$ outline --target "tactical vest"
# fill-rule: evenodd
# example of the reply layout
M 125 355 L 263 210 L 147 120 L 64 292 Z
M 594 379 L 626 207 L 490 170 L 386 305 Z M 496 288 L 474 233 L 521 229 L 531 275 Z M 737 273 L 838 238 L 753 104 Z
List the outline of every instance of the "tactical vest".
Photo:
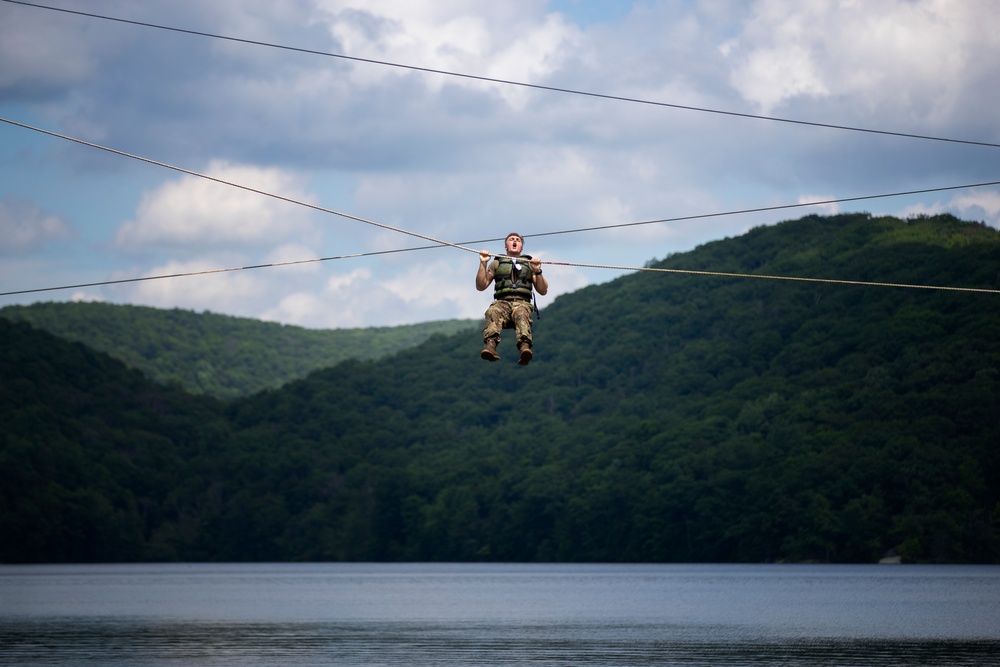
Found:
M 521 269 L 515 269 L 514 259 L 503 257 L 497 257 L 498 264 L 494 272 L 494 299 L 517 298 L 530 301 L 532 297 L 533 272 L 529 262 L 532 256 L 522 255 L 516 260 Z

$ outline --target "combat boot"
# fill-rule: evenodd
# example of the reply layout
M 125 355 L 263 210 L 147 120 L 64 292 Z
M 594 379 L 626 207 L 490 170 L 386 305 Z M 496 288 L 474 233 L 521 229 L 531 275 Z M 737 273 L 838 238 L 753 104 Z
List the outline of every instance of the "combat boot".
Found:
M 483 350 L 481 352 L 481 358 L 490 362 L 494 362 L 500 359 L 500 357 L 497 351 L 498 339 L 494 338 L 489 338 L 484 341 L 485 345 Z
M 527 365 L 532 360 L 533 354 L 531 348 L 531 343 L 527 342 L 523 342 L 518 345 L 520 355 L 517 363 L 523 366 Z

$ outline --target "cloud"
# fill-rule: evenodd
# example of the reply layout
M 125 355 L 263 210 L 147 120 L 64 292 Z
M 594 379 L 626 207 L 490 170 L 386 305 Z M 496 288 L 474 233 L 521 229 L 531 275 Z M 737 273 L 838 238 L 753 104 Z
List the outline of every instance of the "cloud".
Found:
M 840 212 L 840 205 L 837 203 L 825 203 L 819 204 L 819 202 L 829 202 L 837 197 L 826 195 L 822 195 L 809 194 L 800 196 L 797 203 L 802 204 L 818 203 L 815 207 L 810 207 L 810 213 L 822 215 L 834 215 Z
M 386 326 L 440 319 L 481 319 L 492 298 L 490 290 L 480 292 L 474 289 L 474 279 L 478 261 L 473 255 L 455 254 L 439 259 L 412 259 L 397 272 L 388 272 L 383 276 L 369 267 L 352 267 L 348 261 L 324 266 L 320 275 L 311 277 L 310 281 L 282 279 L 280 288 L 271 283 L 274 305 L 256 313 L 256 317 L 314 328 L 348 328 L 370 326 Z M 559 295 L 581 288 L 589 282 L 582 270 L 572 267 L 546 266 L 545 270 L 550 279 L 550 293 L 538 299 L 539 308 L 543 308 Z M 323 275 L 328 277 L 317 282 L 317 278 Z
M 476 265 L 474 258 L 465 264 L 445 259 L 429 260 L 425 257 L 418 259 L 414 258 L 399 271 L 389 272 L 381 276 L 368 267 L 353 267 L 347 262 L 323 268 L 327 278 L 318 283 L 319 289 L 300 282 L 277 298 L 273 307 L 262 312 L 261 318 L 317 328 L 346 328 L 376 325 L 384 326 L 436 319 L 480 317 L 489 301 L 472 287 Z
M 118 248 L 129 253 L 151 249 L 212 248 L 274 246 L 289 238 L 311 238 L 314 242 L 319 234 L 304 209 L 291 203 L 246 190 L 185 174 L 179 179 L 165 183 L 142 197 L 135 219 L 124 222 L 118 231 L 116 241 Z M 210 177 L 299 201 L 312 203 L 300 177 L 278 169 L 228 164 L 220 161 L 212 163 L 205 172 Z
M 950 213 L 962 219 L 979 221 L 996 228 L 1000 228 L 1000 192 L 993 190 L 982 190 L 957 195 L 946 201 L 939 201 L 927 202 L 910 205 L 900 212 L 900 216 L 933 215 L 943 213 Z
M 317 282 L 318 288 L 301 285 L 280 296 L 272 307 L 261 312 L 261 319 L 284 322 L 314 328 L 352 328 L 365 326 L 365 322 L 370 321 L 371 311 L 378 312 L 384 309 L 387 294 L 372 283 L 370 270 L 366 268 L 349 269 L 342 273 L 338 267 L 332 276 Z
M 248 44 L 75 17 L 64 31 L 81 44 L 65 61 L 89 64 L 71 77 L 59 68 L 57 59 L 45 59 L 42 73 L 24 64 L 24 81 L 54 80 L 49 113 L 62 129 L 75 128 L 80 136 L 185 167 L 219 158 L 235 163 L 277 163 L 276 156 L 302 166 L 383 168 L 387 161 L 426 159 L 423 148 L 431 147 L 439 157 L 453 153 L 441 148 L 469 136 L 482 137 L 479 121 L 525 103 L 533 93 L 514 87 Z M 168 5 L 123 3 L 108 15 L 317 51 L 515 80 L 540 81 L 557 69 L 576 44 L 578 29 L 534 0 L 497 3 L 297 0 L 278 3 L 179 1 Z M 20 8 L 23 39 L 47 44 L 59 40 L 46 25 L 54 13 Z M 100 37 L 100 45 L 87 39 L 90 33 Z
M 44 99 L 60 95 L 67 86 L 74 86 L 86 80 L 94 74 L 98 63 L 84 34 L 64 17 L 48 16 L 34 10 L 16 7 L 4 3 L 0 8 L 0 24 L 4 25 L 0 48 L 0 97 L 25 101 Z
M 70 297 L 70 302 L 87 303 L 102 302 L 105 300 L 100 296 L 80 291 L 73 293 Z
M 482 3 L 474 5 L 454 0 L 340 0 L 318 3 L 329 11 L 329 31 L 346 53 L 352 56 L 419 66 L 430 69 L 480 75 L 485 77 L 528 82 L 537 81 L 556 69 L 566 54 L 579 40 L 579 30 L 556 13 L 546 14 L 542 3 L 532 0 L 513 0 L 502 3 Z M 412 75 L 404 70 L 381 68 L 357 63 L 351 70 L 355 82 L 373 85 L 395 77 Z M 510 102 L 521 102 L 523 92 L 509 87 L 485 84 Z M 453 81 L 446 77 L 420 75 L 423 84 L 436 91 Z
M 127 279 L 137 277 L 178 276 L 182 274 L 198 274 L 174 278 L 154 279 L 103 288 L 102 297 L 109 301 L 133 303 L 164 308 L 176 307 L 256 317 L 260 309 L 260 301 L 272 291 L 270 285 L 278 276 L 268 276 L 262 271 L 217 272 L 221 269 L 247 265 L 246 258 L 229 255 L 207 255 L 186 261 L 172 260 L 139 273 L 123 270 L 116 273 L 112 279 Z
M 951 201 L 951 206 L 958 211 L 960 215 L 967 216 L 985 221 L 996 227 L 1000 227 L 1000 192 L 993 190 L 964 194 L 956 197 Z
M 60 217 L 46 212 L 29 200 L 12 195 L 5 195 L 0 201 L 0 254 L 8 256 L 17 256 L 37 252 L 53 242 L 70 239 L 73 235 L 71 227 Z
M 771 113 L 796 98 L 837 99 L 857 103 L 859 115 L 893 110 L 905 121 L 942 126 L 955 114 L 965 82 L 981 73 L 985 53 L 995 54 L 1000 43 L 995 31 L 985 27 L 982 17 L 995 8 L 988 0 L 886 0 L 878 3 L 838 2 L 831 0 L 758 0 L 739 36 L 721 45 L 722 53 L 732 62 L 731 84 L 764 113 Z M 969 50 L 960 45 L 980 42 L 982 49 Z

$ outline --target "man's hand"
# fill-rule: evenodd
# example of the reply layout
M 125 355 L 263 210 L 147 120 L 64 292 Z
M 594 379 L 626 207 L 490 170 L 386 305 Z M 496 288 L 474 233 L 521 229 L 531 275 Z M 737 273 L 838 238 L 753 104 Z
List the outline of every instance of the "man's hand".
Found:
M 534 288 L 537 293 L 541 295 L 547 294 L 548 288 L 548 284 L 546 278 L 541 272 L 541 260 L 537 258 L 532 258 L 529 263 L 533 272 L 531 277 Z
M 494 277 L 487 267 L 492 255 L 489 250 L 481 250 L 479 253 L 480 261 L 480 265 L 477 272 L 476 279 L 476 286 L 477 290 L 482 291 L 486 289 Z

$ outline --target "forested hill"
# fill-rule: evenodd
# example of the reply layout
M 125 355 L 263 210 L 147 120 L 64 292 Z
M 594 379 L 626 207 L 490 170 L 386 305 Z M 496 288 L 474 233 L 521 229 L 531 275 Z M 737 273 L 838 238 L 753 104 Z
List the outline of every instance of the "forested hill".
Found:
M 798 561 L 873 562 L 890 553 L 908 562 L 1000 562 L 1000 294 L 666 273 L 642 272 L 556 298 L 536 326 L 536 360 L 520 368 L 507 335 L 497 364 L 481 361 L 476 333 L 429 338 L 412 353 L 372 361 L 350 360 L 280 388 L 224 404 L 157 388 L 85 349 L 22 327 L 16 343 L 0 349 L 4 429 L 0 465 L 0 532 L 32 538 L 2 542 L 0 560 L 203 560 Z M 943 215 L 906 221 L 860 215 L 802 218 L 697 248 L 654 264 L 659 268 L 1000 290 L 1000 232 Z
M 205 503 L 209 480 L 218 445 L 229 438 L 221 404 L 209 398 L 193 396 L 176 387 L 162 387 L 106 355 L 19 322 L 0 319 L 0 454 L 0 562 L 109 562 L 145 560 L 155 556 L 158 541 L 178 514 L 178 508 Z
M 306 376 L 310 372 L 352 358 L 373 360 L 416 345 L 435 334 L 449 334 L 476 328 L 478 322 L 471 320 L 451 320 L 390 327 L 316 330 L 218 314 L 101 303 L 51 303 L 0 308 L 0 317 L 26 322 L 57 335 L 107 353 L 161 383 L 177 382 L 189 391 L 224 398 L 244 396 Z

